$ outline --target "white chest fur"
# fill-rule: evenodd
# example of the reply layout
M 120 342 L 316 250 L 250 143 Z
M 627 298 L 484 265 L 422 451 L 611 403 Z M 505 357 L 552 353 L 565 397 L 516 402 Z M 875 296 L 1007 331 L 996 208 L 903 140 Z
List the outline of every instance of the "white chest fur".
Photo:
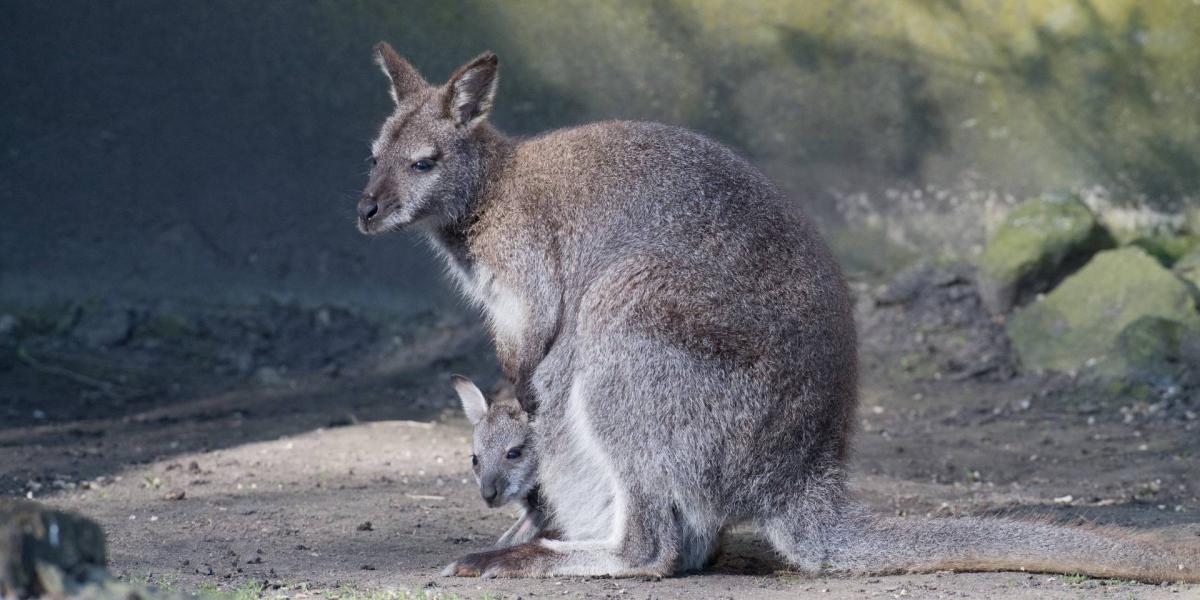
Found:
M 476 284 L 479 301 L 486 311 L 493 334 L 499 343 L 511 346 L 520 344 L 528 319 L 528 307 L 520 295 L 506 284 L 498 280 L 490 270 L 485 267 L 476 268 Z
M 499 345 L 514 347 L 520 344 L 528 319 L 528 308 L 522 297 L 508 285 L 496 277 L 494 272 L 486 266 L 477 265 L 469 271 L 459 270 L 455 274 L 465 295 L 485 312 L 492 332 Z
M 431 235 L 427 238 L 445 260 L 449 270 L 465 296 L 475 305 L 484 311 L 496 342 L 498 346 L 513 348 L 519 346 L 529 319 L 527 303 L 517 291 L 499 278 L 491 268 L 476 262 L 468 263 L 458 261 L 444 243 Z

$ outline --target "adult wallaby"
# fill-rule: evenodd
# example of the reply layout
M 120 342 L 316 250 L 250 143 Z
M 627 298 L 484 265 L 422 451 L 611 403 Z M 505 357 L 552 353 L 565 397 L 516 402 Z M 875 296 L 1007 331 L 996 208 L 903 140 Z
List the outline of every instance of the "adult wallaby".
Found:
M 546 533 L 547 521 L 536 484 L 538 454 L 534 451 L 533 432 L 529 415 L 521 407 L 514 395 L 501 395 L 489 400 L 477 386 L 466 377 L 455 375 L 451 378 L 468 420 L 473 425 L 471 465 L 483 499 L 491 507 L 499 507 L 515 500 L 521 507 L 521 516 L 496 542 L 495 547 L 504 547 L 530 541 Z
M 508 138 L 485 122 L 497 88 L 497 57 L 487 52 L 458 69 L 443 86 L 433 87 L 386 43 L 376 49 L 396 104 L 373 146 L 374 167 L 358 209 L 360 229 L 366 234 L 416 227 L 445 258 L 463 291 L 485 311 L 502 365 L 534 419 L 542 494 L 563 539 L 536 541 L 466 556 L 448 569 L 459 575 L 512 576 L 581 575 L 665 575 L 698 568 L 708 560 L 723 527 L 751 523 L 796 567 L 809 572 L 872 573 L 942 570 L 1033 570 L 1140 579 L 1200 581 L 1200 558 L 1194 549 L 1158 547 L 1121 532 L 998 519 L 896 519 L 869 514 L 847 492 L 846 460 L 856 409 L 856 336 L 848 292 L 838 266 L 810 220 L 788 209 L 788 200 L 753 166 L 712 140 L 679 128 L 647 123 L 607 122 L 554 131 L 520 141 Z

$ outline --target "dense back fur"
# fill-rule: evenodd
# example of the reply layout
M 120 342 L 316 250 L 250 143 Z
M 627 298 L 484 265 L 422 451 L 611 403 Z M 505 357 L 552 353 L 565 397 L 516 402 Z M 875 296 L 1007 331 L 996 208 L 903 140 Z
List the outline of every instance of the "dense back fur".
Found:
M 466 556 L 448 568 L 448 573 L 493 576 L 584 575 L 665 575 L 702 567 L 711 556 L 723 528 L 744 522 L 756 526 L 800 569 L 858 573 L 964 568 L 1021 568 L 1156 580 L 1183 564 L 1178 580 L 1196 577 L 1195 556 L 1178 549 L 1159 549 L 1116 534 L 1002 520 L 886 520 L 867 516 L 847 492 L 845 466 L 857 402 L 856 336 L 849 294 L 836 262 L 811 222 L 756 169 L 730 150 L 694 132 L 652 123 L 606 122 L 559 130 L 517 142 L 498 134 L 485 120 L 495 92 L 497 61 L 488 53 L 462 67 L 441 87 L 405 85 L 374 149 L 380 158 L 360 207 L 360 229 L 371 234 L 410 225 L 424 232 L 466 294 L 485 311 L 505 373 L 513 380 L 523 407 L 533 413 L 541 492 L 562 536 Z M 388 78 L 412 82 L 404 66 L 384 55 Z M 437 152 L 433 167 L 414 163 L 418 149 Z

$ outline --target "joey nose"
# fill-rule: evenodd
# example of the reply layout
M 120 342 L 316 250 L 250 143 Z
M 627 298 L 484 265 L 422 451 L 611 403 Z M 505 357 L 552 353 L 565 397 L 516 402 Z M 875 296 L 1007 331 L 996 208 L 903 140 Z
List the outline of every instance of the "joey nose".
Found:
M 357 208 L 359 217 L 365 221 L 369 220 L 377 214 L 378 210 L 378 205 L 373 195 L 363 197 L 359 202 Z
M 482 484 L 480 489 L 482 498 L 488 506 L 493 506 L 498 497 L 498 489 L 494 480 L 487 481 Z

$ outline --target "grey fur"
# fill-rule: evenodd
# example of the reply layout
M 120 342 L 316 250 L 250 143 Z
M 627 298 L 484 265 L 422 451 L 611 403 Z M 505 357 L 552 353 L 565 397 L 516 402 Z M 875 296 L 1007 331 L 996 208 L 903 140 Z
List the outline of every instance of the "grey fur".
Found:
M 516 500 L 521 509 L 521 516 L 496 542 L 495 547 L 504 547 L 531 541 L 546 530 L 547 519 L 541 505 L 537 488 L 537 455 L 534 449 L 533 431 L 529 416 L 513 398 L 501 397 L 491 402 L 476 385 L 465 377 L 455 375 L 452 380 L 470 422 L 474 425 L 472 451 L 472 469 L 484 500 L 490 507 L 500 507 Z
M 808 572 L 875 573 L 950 568 L 983 570 L 1020 568 L 1155 580 L 1200 580 L 1200 559 L 1189 549 L 1156 547 L 1119 533 L 1000 520 L 893 520 L 869 516 L 847 491 L 846 461 L 856 410 L 856 335 L 846 283 L 815 227 L 759 171 L 722 145 L 685 129 L 649 123 L 606 122 L 559 130 L 515 142 L 486 123 L 498 64 L 489 52 L 457 71 L 446 85 L 406 91 L 374 144 L 377 158 L 363 202 L 378 204 L 378 212 L 361 208 L 360 229 L 370 234 L 409 226 L 424 232 L 463 289 L 486 313 L 502 366 L 534 420 L 541 490 L 562 540 L 540 540 L 466 556 L 447 568 L 453 574 L 495 576 L 606 575 L 666 575 L 701 568 L 711 556 L 724 527 L 744 523 L 756 526 L 793 565 Z M 416 173 L 411 160 L 423 148 L 437 149 L 437 167 Z

